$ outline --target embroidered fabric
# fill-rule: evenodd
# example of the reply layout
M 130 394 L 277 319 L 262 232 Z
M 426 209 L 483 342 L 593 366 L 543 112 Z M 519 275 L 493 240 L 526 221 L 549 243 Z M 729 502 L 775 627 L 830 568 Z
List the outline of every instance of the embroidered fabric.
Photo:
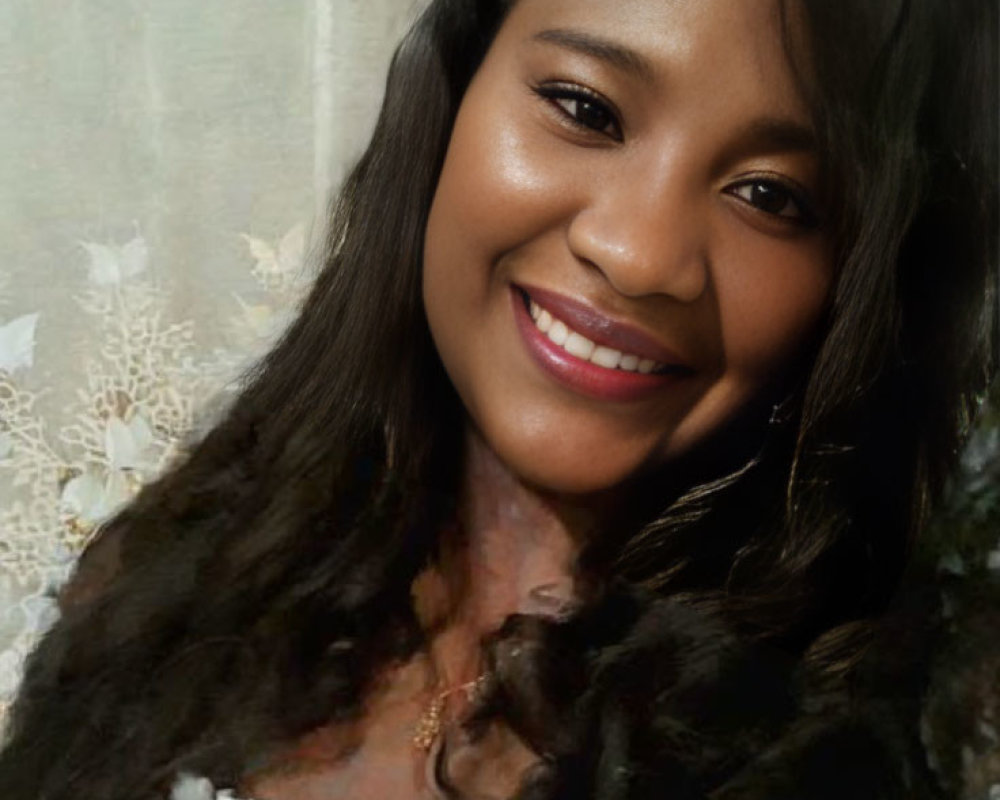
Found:
M 227 343 L 206 353 L 197 346 L 195 320 L 170 317 L 170 290 L 149 274 L 150 248 L 140 231 L 124 244 L 83 242 L 81 259 L 88 275 L 76 298 L 80 325 L 97 344 L 84 364 L 80 382 L 51 386 L 49 391 L 30 388 L 32 373 L 45 371 L 56 353 L 36 346 L 36 328 L 45 322 L 45 311 L 22 314 L 0 325 L 0 479 L 0 586 L 0 727 L 20 682 L 24 661 L 38 639 L 59 616 L 55 597 L 96 528 L 182 453 L 185 441 L 205 422 L 209 411 L 196 405 L 208 398 L 227 403 L 235 377 L 281 331 L 302 291 L 305 226 L 295 225 L 275 244 L 244 234 L 246 271 L 245 292 L 256 300 L 251 305 L 238 293 L 230 297 Z M 56 426 L 50 408 L 54 399 L 66 407 Z
M 285 323 L 300 291 L 307 229 L 321 239 L 329 196 L 361 149 L 375 119 L 389 55 L 423 0 L 297 0 L 260 6 L 249 16 L 243 0 L 219 0 L 194 12 L 176 4 L 82 4 L 68 15 L 38 2 L 7 4 L 6 27 L 19 31 L 0 48 L 0 174 L 0 491 L 0 726 L 20 679 L 24 658 L 58 614 L 54 596 L 95 527 L 174 457 L 205 414 L 206 397 L 226 402 L 228 383 Z

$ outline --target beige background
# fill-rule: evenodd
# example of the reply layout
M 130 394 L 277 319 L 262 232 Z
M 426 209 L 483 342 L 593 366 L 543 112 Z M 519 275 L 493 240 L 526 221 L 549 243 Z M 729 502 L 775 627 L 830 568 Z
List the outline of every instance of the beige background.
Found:
M 320 239 L 327 199 L 370 134 L 392 47 L 416 11 L 417 0 L 4 0 L 0 5 L 0 717 L 16 686 L 24 655 L 55 614 L 51 594 L 96 525 L 171 459 L 186 433 L 226 398 L 226 386 L 283 325 L 308 279 L 312 243 Z

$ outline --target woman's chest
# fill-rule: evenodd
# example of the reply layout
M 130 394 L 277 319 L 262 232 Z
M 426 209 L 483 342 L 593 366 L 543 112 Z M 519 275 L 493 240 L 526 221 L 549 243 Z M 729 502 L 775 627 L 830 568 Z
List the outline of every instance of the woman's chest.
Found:
M 431 800 L 437 796 L 428 785 L 424 772 L 425 760 L 412 744 L 412 735 L 408 735 L 407 715 L 400 713 L 373 719 L 364 726 L 363 736 L 342 726 L 317 731 L 306 737 L 294 751 L 265 771 L 251 776 L 240 790 L 240 794 L 259 800 L 332 800 L 336 798 L 398 798 L 402 800 Z
M 505 800 L 515 794 L 523 775 L 538 760 L 536 755 L 502 724 L 490 725 L 473 739 L 461 726 L 461 715 L 467 710 L 462 703 L 443 707 L 440 730 L 427 747 L 419 744 L 417 734 L 436 695 L 427 691 L 426 670 L 418 659 L 394 672 L 391 683 L 372 697 L 363 719 L 356 723 L 326 726 L 307 735 L 266 769 L 250 775 L 239 788 L 238 796 L 264 800 L 320 800 L 386 798 L 397 800 L 442 800 L 456 795 L 481 800 Z

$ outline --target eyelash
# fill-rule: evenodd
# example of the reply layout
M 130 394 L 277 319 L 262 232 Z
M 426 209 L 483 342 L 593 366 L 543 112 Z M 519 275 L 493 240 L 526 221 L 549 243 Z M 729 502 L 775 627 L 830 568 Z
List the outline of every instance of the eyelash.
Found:
M 578 85 L 568 84 L 549 84 L 536 87 L 535 92 L 550 103 L 564 118 L 567 123 L 583 131 L 605 135 L 616 141 L 622 141 L 622 132 L 618 115 L 609 102 L 597 93 Z M 585 106 L 606 117 L 605 125 L 599 127 L 580 118 L 580 112 Z M 576 110 L 572 111 L 563 103 L 576 103 Z M 609 131 L 609 125 L 614 129 Z
M 738 199 L 756 211 L 779 222 L 804 228 L 815 228 L 821 222 L 806 191 L 791 180 L 772 175 L 750 177 L 732 184 L 725 188 L 726 193 Z M 610 103 L 596 92 L 575 84 L 548 84 L 535 87 L 535 92 L 549 103 L 562 117 L 566 124 L 587 133 L 596 133 L 620 142 L 623 138 L 622 129 L 618 114 Z M 769 192 L 777 192 L 785 201 L 777 210 L 767 210 L 760 202 L 756 202 L 753 193 L 760 189 Z M 594 110 L 606 120 L 603 126 L 581 119 L 581 111 L 585 106 Z M 576 103 L 575 111 L 568 108 L 565 103 Z M 792 214 L 782 213 L 790 206 L 794 209 Z M 748 190 L 748 195 L 741 194 L 741 190 Z
M 806 191 L 790 180 L 772 175 L 750 177 L 732 184 L 725 188 L 726 193 L 745 203 L 753 209 L 778 221 L 796 225 L 803 228 L 816 228 L 820 223 L 820 219 Z M 757 198 L 757 203 L 752 193 L 762 188 L 765 193 L 775 193 L 783 202 L 775 211 L 765 208 L 762 200 L 767 198 Z M 791 206 L 793 214 L 784 213 Z M 747 194 L 741 194 L 745 190 Z

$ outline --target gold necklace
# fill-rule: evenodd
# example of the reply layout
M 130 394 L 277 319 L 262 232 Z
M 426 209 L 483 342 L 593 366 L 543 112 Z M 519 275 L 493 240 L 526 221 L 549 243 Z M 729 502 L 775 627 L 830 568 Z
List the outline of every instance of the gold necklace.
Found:
M 444 721 L 444 713 L 449 697 L 459 692 L 464 692 L 468 703 L 473 703 L 480 697 L 487 681 L 487 675 L 484 673 L 472 681 L 443 690 L 435 696 L 424 710 L 416 725 L 412 741 L 415 747 L 424 752 L 429 752 L 440 735 Z

